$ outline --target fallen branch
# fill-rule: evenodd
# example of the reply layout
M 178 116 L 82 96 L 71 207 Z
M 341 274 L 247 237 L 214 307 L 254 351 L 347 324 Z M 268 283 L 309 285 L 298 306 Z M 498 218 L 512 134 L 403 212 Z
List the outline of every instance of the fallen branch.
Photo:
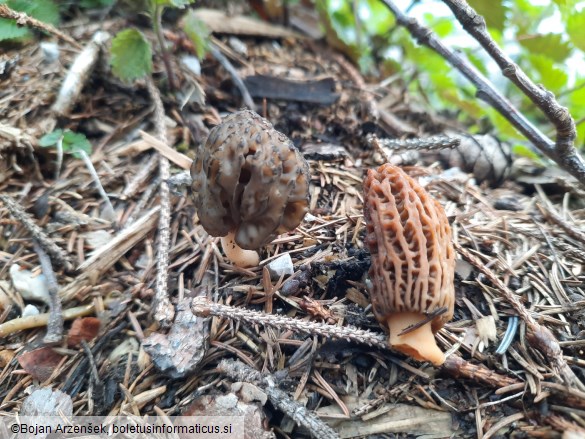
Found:
M 173 306 L 169 299 L 168 284 L 169 251 L 170 245 L 170 219 L 171 215 L 169 186 L 167 182 L 170 176 L 170 164 L 168 159 L 161 155 L 159 158 L 159 172 L 160 184 L 159 188 L 160 202 L 160 214 L 158 228 L 157 265 L 157 272 L 156 287 L 154 305 L 154 318 L 164 327 L 170 327 L 174 319 L 175 311 Z M 146 82 L 154 107 L 154 113 L 155 137 L 163 143 L 167 143 L 166 129 L 164 119 L 165 115 L 160 93 L 150 76 Z
M 567 110 L 559 105 L 549 91 L 538 89 L 526 76 L 523 72 L 504 55 L 485 31 L 481 32 L 483 18 L 461 0 L 444 0 L 452 9 L 465 28 L 485 47 L 487 52 L 495 59 L 503 70 L 504 75 L 511 79 L 515 84 L 524 83 L 519 88 L 528 95 L 556 126 L 558 135 L 556 144 L 547 137 L 522 114 L 482 74 L 463 57 L 450 49 L 438 39 L 435 33 L 423 26 L 415 19 L 407 16 L 390 0 L 382 0 L 395 16 L 398 23 L 407 28 L 417 42 L 434 50 L 458 70 L 477 87 L 476 95 L 494 108 L 543 153 L 554 161 L 562 168 L 577 179 L 581 184 L 585 185 L 585 162 L 573 145 L 575 137 L 575 125 Z

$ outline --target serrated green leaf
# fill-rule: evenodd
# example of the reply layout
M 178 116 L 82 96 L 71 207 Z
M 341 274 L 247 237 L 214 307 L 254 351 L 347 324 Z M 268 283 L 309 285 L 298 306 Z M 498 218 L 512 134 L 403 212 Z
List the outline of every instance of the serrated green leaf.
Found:
M 563 36 L 560 34 L 549 33 L 545 34 L 537 35 L 526 38 L 518 39 L 521 46 L 529 50 L 531 54 L 542 55 L 546 56 L 556 62 L 562 62 L 571 54 L 572 49 L 568 42 L 563 41 Z
M 83 133 L 78 133 L 67 130 L 63 135 L 63 152 L 71 152 L 75 157 L 80 158 L 80 155 L 75 151 L 85 151 L 89 156 L 93 150 L 91 144 Z
M 205 55 L 208 49 L 210 31 L 203 21 L 197 18 L 193 10 L 189 10 L 185 16 L 183 22 L 183 30 L 191 40 L 195 46 L 197 57 L 201 60 Z
M 59 23 L 59 12 L 58 8 L 54 2 L 50 0 L 39 0 L 35 1 L 25 0 L 3 0 L 0 4 L 6 4 L 12 9 L 19 12 L 23 12 L 41 21 L 55 25 Z M 12 39 L 17 40 L 26 40 L 32 36 L 31 31 L 25 26 L 20 26 L 13 20 L 0 18 L 0 41 Z
M 535 82 L 541 83 L 544 87 L 557 94 L 567 84 L 568 78 L 567 72 L 563 69 L 556 67 L 551 59 L 545 56 L 536 54 L 529 54 L 527 58 L 534 69 L 536 74 Z
M 129 81 L 146 76 L 152 72 L 152 50 L 150 45 L 141 32 L 135 29 L 127 29 L 118 33 L 112 41 L 110 62 L 112 66 L 113 73 L 119 78 L 124 81 Z
M 50 133 L 46 134 L 39 139 L 39 145 L 42 147 L 50 147 L 56 145 L 63 135 L 63 131 L 62 129 L 58 129 Z
M 33 1 L 29 0 L 8 0 L 7 5 L 16 11 L 28 13 L 28 15 L 46 23 L 54 25 L 58 25 L 60 17 L 58 6 L 51 0 L 37 0 Z
M 567 33 L 568 33 L 572 43 L 581 50 L 585 52 L 585 7 L 579 12 L 571 13 L 567 20 Z
M 488 27 L 502 31 L 506 24 L 506 16 L 507 8 L 503 1 L 504 0 L 494 0 L 490 1 L 480 0 L 468 0 L 469 5 L 479 14 L 483 16 Z
M 28 38 L 32 36 L 32 34 L 26 27 L 18 26 L 14 20 L 5 19 L 0 17 L 0 41 L 13 39 L 18 40 L 23 40 Z

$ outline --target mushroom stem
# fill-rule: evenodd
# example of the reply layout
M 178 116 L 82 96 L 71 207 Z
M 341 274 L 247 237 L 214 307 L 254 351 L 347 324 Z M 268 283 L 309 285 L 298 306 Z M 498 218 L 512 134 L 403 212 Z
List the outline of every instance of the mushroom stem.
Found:
M 241 248 L 235 241 L 235 231 L 230 231 L 227 235 L 221 238 L 222 247 L 226 257 L 235 265 L 243 268 L 259 266 L 260 259 L 258 253 L 253 250 L 246 250 Z
M 443 364 L 445 360 L 444 354 L 438 347 L 432 330 L 430 321 L 420 327 L 402 335 L 398 335 L 405 329 L 424 320 L 426 317 L 424 314 L 412 312 L 396 312 L 388 315 L 386 319 L 386 323 L 389 330 L 389 345 L 394 349 L 410 356 L 420 361 L 430 361 L 436 366 Z

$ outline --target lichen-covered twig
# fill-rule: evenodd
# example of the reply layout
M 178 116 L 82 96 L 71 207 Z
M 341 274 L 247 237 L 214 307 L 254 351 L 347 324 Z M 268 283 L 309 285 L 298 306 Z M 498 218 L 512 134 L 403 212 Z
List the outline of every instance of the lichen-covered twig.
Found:
M 386 336 L 369 331 L 349 326 L 339 326 L 316 322 L 310 322 L 291 318 L 286 316 L 269 314 L 251 310 L 223 305 L 211 302 L 203 297 L 198 297 L 192 300 L 191 308 L 194 314 L 204 316 L 217 316 L 231 319 L 237 321 L 263 325 L 280 329 L 286 329 L 307 334 L 318 335 L 329 338 L 338 338 L 368 345 L 382 349 L 388 349 Z
M 444 58 L 477 87 L 477 96 L 489 104 L 501 114 L 542 152 L 553 160 L 561 167 L 576 178 L 580 182 L 585 185 L 585 163 L 572 144 L 575 136 L 574 131 L 574 123 L 566 109 L 558 105 L 550 92 L 545 90 L 529 95 L 531 99 L 538 101 L 539 108 L 550 106 L 550 110 L 545 111 L 546 116 L 552 117 L 559 133 L 556 145 L 511 104 L 495 87 L 495 86 L 462 56 L 454 52 L 439 40 L 435 33 L 420 24 L 417 20 L 406 15 L 390 0 L 383 0 L 384 4 L 391 10 L 399 24 L 407 28 L 417 42 L 434 50 Z M 500 62 L 508 69 L 503 74 L 522 82 L 526 75 L 520 75 L 517 66 L 510 64 L 491 39 L 489 54 L 493 56 L 497 49 Z M 448 4 L 463 3 L 459 0 L 445 0 Z M 474 14 L 473 19 L 477 21 L 480 17 L 472 10 Z M 458 14 L 463 19 L 467 14 Z M 532 88 L 525 85 L 523 90 Z
M 457 252 L 486 276 L 486 277 L 511 305 L 526 324 L 528 329 L 527 338 L 533 347 L 539 350 L 549 362 L 556 373 L 566 385 L 573 386 L 584 392 L 585 387 L 569 366 L 564 358 L 560 345 L 551 331 L 546 327 L 539 324 L 532 316 L 530 312 L 522 303 L 519 297 L 512 291 L 477 257 L 457 243 L 454 243 Z
M 10 196 L 4 194 L 0 194 L 0 199 L 13 217 L 22 224 L 39 244 L 49 255 L 55 263 L 63 267 L 68 271 L 72 270 L 73 266 L 69 258 L 65 252 L 52 241 L 23 209 L 20 205 L 13 200 Z
M 271 402 L 281 411 L 292 418 L 298 425 L 306 428 L 314 439 L 332 439 L 339 438 L 338 434 L 315 414 L 299 403 L 290 398 L 287 394 L 276 387 L 276 379 L 270 376 L 266 376 L 238 361 L 230 360 L 222 360 L 216 369 L 235 381 L 251 382 L 260 386 L 266 393 Z
M 171 215 L 170 202 L 170 194 L 169 187 L 167 182 L 170 176 L 170 165 L 168 159 L 161 155 L 159 158 L 159 176 L 161 180 L 159 188 L 160 202 L 160 213 L 158 229 L 157 264 L 157 273 L 155 297 L 154 314 L 155 319 L 164 327 L 170 327 L 174 318 L 175 310 L 169 298 L 168 285 L 169 250 L 170 246 L 170 219 Z M 150 76 L 146 82 L 154 107 L 154 121 L 156 137 L 163 142 L 167 144 L 167 139 L 164 118 L 164 109 L 159 91 Z
M 0 4 L 0 17 L 3 18 L 15 20 L 18 25 L 25 26 L 38 29 L 54 35 L 70 44 L 76 48 L 81 49 L 81 46 L 73 38 L 57 29 L 53 26 L 36 19 L 22 12 L 17 12 L 11 9 L 5 4 Z
M 461 141 L 459 138 L 445 136 L 442 135 L 423 138 L 401 139 L 392 139 L 388 138 L 380 139 L 373 136 L 368 137 L 368 142 L 373 145 L 376 141 L 379 145 L 374 145 L 375 146 L 380 146 L 388 148 L 392 150 L 433 150 L 454 148 L 460 145 Z
M 44 250 L 39 244 L 35 238 L 33 241 L 35 252 L 37 253 L 43 273 L 47 281 L 49 296 L 49 318 L 47 326 L 47 332 L 43 340 L 46 343 L 57 343 L 61 341 L 63 336 L 63 323 L 62 306 L 59 294 L 59 286 L 49 257 Z

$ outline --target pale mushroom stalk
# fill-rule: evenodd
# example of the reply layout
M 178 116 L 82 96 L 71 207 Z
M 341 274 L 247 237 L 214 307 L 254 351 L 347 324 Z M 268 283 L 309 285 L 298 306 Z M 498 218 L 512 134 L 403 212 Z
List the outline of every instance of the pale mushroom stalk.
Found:
M 231 231 L 225 236 L 221 237 L 221 243 L 225 256 L 235 265 L 239 267 L 246 268 L 255 267 L 259 265 L 260 259 L 259 255 L 256 251 L 243 249 L 235 242 L 235 231 Z
M 454 314 L 454 286 L 455 254 L 451 240 L 451 230 L 445 213 L 441 205 L 434 199 L 414 180 L 399 168 L 386 163 L 376 170 L 369 170 L 364 185 L 364 213 L 366 221 L 367 233 L 365 241 L 371 252 L 370 282 L 369 287 L 373 312 L 380 323 L 389 333 L 389 346 L 420 361 L 429 361 L 438 366 L 445 361 L 444 355 L 437 345 L 434 335 Z
M 440 365 L 445 361 L 445 357 L 442 351 L 438 347 L 432 330 L 430 321 L 420 327 L 401 335 L 404 330 L 426 319 L 426 315 L 410 312 L 401 312 L 397 313 L 390 313 L 386 319 L 386 323 L 389 331 L 389 345 L 395 349 L 408 355 L 420 361 L 430 360 L 434 365 Z

